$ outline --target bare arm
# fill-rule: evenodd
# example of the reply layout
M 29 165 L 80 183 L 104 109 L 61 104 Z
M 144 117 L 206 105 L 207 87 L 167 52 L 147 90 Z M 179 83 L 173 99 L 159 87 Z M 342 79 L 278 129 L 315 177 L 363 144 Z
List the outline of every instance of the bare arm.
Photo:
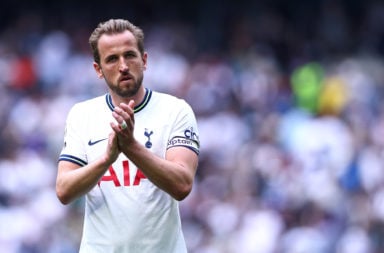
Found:
M 150 180 L 157 186 L 168 193 L 177 200 L 183 200 L 191 191 L 198 161 L 197 154 L 190 150 L 184 147 L 176 147 L 172 148 L 167 151 L 165 159 L 156 156 L 138 142 L 135 142 L 123 147 L 122 151 L 146 176 Z
M 118 154 L 116 134 L 112 132 L 109 137 L 107 149 L 103 156 L 91 163 L 90 163 L 83 167 L 71 162 L 65 161 L 60 161 L 58 165 L 58 172 L 56 182 L 56 193 L 59 199 L 63 204 L 67 204 L 90 191 L 98 182 L 108 168 L 117 158 Z
M 143 145 L 136 141 L 133 135 L 134 123 L 133 100 L 128 105 L 124 104 L 120 104 L 120 106 L 115 108 L 113 115 L 117 121 L 121 123 L 123 120 L 127 122 L 128 127 L 124 129 L 111 122 L 111 126 L 118 136 L 118 145 L 120 149 L 145 175 L 153 183 L 161 189 L 168 193 L 177 200 L 182 200 L 190 193 L 193 183 L 198 162 L 198 157 L 196 153 L 189 149 L 184 147 L 173 147 L 168 150 L 164 159 L 155 155 L 146 148 Z

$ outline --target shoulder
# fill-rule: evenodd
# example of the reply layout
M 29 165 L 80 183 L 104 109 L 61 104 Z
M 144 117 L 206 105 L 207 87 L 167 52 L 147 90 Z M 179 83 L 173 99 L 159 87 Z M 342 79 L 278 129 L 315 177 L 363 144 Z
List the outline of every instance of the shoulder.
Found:
M 152 91 L 152 100 L 153 100 L 155 104 L 160 104 L 164 106 L 165 107 L 172 108 L 176 110 L 181 109 L 188 107 L 190 107 L 189 105 L 184 99 L 180 98 L 177 97 L 173 95 L 155 91 Z
M 92 108 L 94 108 L 100 106 L 105 105 L 106 101 L 106 95 L 101 95 L 103 96 L 100 96 L 85 100 L 78 102 L 73 105 L 71 110 L 86 110 Z
M 191 106 L 184 99 L 176 97 L 176 96 L 164 93 L 157 92 L 153 92 L 153 102 L 151 106 L 152 113 L 162 116 L 160 118 L 164 120 L 166 118 L 169 122 L 174 121 L 172 122 L 177 122 L 182 124 L 184 123 L 188 124 L 190 123 L 195 124 L 196 120 L 195 114 Z
M 100 111 L 100 107 L 105 106 L 106 102 L 105 101 L 105 95 L 103 95 L 97 97 L 77 102 L 71 108 L 69 112 L 68 117 L 73 118 L 84 117 L 84 115 L 87 115 L 95 111 L 95 112 Z

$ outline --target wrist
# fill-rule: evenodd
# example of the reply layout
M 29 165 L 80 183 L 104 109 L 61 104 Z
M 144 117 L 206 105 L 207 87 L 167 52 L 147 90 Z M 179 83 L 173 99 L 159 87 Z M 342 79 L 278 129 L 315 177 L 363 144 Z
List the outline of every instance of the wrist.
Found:
M 106 169 L 111 166 L 114 161 L 111 160 L 110 156 L 109 156 L 106 154 L 104 154 L 99 160 L 99 162 L 100 166 L 104 168 L 105 169 Z
M 120 148 L 121 152 L 128 156 L 130 154 L 136 152 L 141 148 L 141 144 L 137 141 L 135 139 L 133 140 L 128 144 L 124 145 L 123 144 Z

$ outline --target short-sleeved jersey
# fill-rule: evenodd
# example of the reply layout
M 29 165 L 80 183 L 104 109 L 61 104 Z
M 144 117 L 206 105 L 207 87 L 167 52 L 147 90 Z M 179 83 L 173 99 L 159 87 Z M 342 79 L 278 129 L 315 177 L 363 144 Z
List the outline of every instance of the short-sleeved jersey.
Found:
M 181 253 L 186 252 L 186 246 L 182 232 L 178 201 L 154 185 L 123 153 L 116 160 L 94 188 L 86 194 L 83 234 L 80 249 L 80 253 L 121 253 L 125 252 L 134 253 Z M 164 158 L 166 150 L 178 146 L 183 146 L 199 154 L 199 142 L 196 118 L 191 108 L 184 100 L 165 94 L 146 89 L 145 99 L 135 107 L 135 124 L 134 135 L 136 139 L 157 156 Z M 74 105 L 68 114 L 64 139 L 64 146 L 58 159 L 72 162 L 82 166 L 86 165 L 101 156 L 106 149 L 108 136 L 112 130 L 109 123 L 115 121 L 112 115 L 114 106 L 109 93 Z

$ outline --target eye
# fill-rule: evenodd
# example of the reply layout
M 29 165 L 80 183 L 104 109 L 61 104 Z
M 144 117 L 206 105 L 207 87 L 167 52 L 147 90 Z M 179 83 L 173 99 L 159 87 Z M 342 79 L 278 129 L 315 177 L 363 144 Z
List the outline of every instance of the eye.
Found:
M 136 53 L 132 51 L 129 51 L 125 53 L 124 56 L 126 58 L 131 59 L 129 58 L 134 58 L 138 55 Z
M 112 56 L 108 56 L 105 61 L 107 62 L 105 63 L 112 63 L 116 61 L 117 61 L 118 57 L 115 55 L 110 55 Z

